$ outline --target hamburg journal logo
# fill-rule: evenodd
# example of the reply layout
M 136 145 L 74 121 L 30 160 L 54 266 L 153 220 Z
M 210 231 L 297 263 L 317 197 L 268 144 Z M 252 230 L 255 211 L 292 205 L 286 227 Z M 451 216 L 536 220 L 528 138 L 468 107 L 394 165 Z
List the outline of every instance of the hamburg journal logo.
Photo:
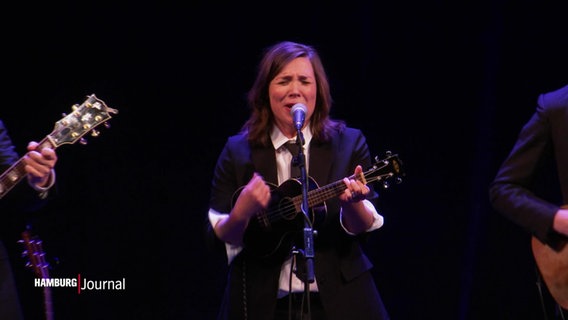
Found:
M 126 278 L 110 280 L 89 279 L 78 274 L 76 278 L 34 278 L 34 287 L 53 288 L 76 288 L 77 294 L 80 294 L 85 291 L 122 291 L 126 290 Z

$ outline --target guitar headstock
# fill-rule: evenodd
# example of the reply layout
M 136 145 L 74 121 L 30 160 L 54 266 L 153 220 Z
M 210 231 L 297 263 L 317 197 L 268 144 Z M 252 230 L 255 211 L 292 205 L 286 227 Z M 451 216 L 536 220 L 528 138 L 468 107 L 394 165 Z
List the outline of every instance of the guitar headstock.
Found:
M 402 162 L 397 154 L 393 154 L 391 151 L 387 151 L 384 158 L 375 157 L 374 162 L 372 168 L 363 173 L 367 183 L 371 182 L 378 181 L 382 182 L 382 187 L 386 188 L 390 187 L 392 180 L 397 184 L 401 184 L 402 179 L 405 175 Z
M 55 148 L 65 144 L 72 144 L 82 139 L 85 134 L 89 132 L 96 137 L 99 133 L 95 128 L 104 123 L 108 126 L 107 121 L 111 118 L 111 114 L 117 114 L 118 110 L 108 107 L 105 102 L 99 99 L 92 93 L 81 105 L 76 104 L 72 106 L 72 113 L 64 116 L 61 120 L 57 121 L 51 134 L 47 137 Z
M 28 261 L 26 264 L 26 266 L 32 269 L 37 277 L 42 278 L 49 278 L 49 272 L 48 274 L 49 265 L 45 257 L 45 253 L 43 251 L 43 247 L 42 242 L 37 236 L 33 236 L 30 231 L 27 229 L 21 233 L 22 238 L 19 242 L 24 245 L 23 257 L 27 257 Z

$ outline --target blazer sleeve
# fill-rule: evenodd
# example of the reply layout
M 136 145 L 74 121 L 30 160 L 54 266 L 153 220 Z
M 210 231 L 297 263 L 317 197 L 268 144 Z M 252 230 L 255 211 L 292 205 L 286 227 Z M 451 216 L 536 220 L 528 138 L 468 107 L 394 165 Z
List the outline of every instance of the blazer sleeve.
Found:
M 551 172 L 550 168 L 555 166 L 554 159 L 554 149 L 552 133 L 551 120 L 558 116 L 559 108 L 554 107 L 542 94 L 535 112 L 528 122 L 524 125 L 519 134 L 517 140 L 510 153 L 501 166 L 495 178 L 490 185 L 489 191 L 491 203 L 496 210 L 529 232 L 543 242 L 556 247 L 561 237 L 558 233 L 554 232 L 552 227 L 554 215 L 561 205 L 552 199 L 546 199 L 536 191 L 535 184 L 539 177 L 545 172 Z

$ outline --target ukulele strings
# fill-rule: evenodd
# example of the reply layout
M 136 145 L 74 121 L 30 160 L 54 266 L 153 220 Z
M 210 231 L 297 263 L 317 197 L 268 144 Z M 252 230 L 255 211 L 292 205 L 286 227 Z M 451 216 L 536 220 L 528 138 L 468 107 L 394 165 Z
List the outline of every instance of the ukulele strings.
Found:
M 347 187 L 343 182 L 343 179 L 318 189 L 312 190 L 308 192 L 308 207 L 310 208 L 315 205 L 323 202 L 327 199 L 340 195 Z M 274 209 L 267 211 L 263 216 L 259 215 L 258 218 L 262 220 L 267 219 L 272 222 L 274 222 L 286 217 L 293 217 L 298 211 L 295 207 L 301 207 L 301 196 L 299 195 L 287 199 L 287 204 L 281 207 L 277 205 Z
M 308 207 L 310 208 L 313 206 L 333 197 L 341 194 L 348 187 L 343 183 L 343 179 L 318 189 L 308 191 Z M 286 199 L 288 199 L 288 204 L 281 207 L 278 206 L 262 214 L 257 215 L 257 219 L 262 220 L 267 220 L 270 222 L 275 222 L 286 217 L 293 217 L 298 211 L 296 209 L 298 202 L 301 202 L 301 196 L 299 195 Z M 371 177 L 369 173 L 364 173 L 365 178 L 368 183 L 375 181 L 382 180 L 382 176 L 390 176 L 391 174 L 382 175 Z M 351 175 L 350 179 L 354 177 Z M 298 206 L 302 206 L 299 203 Z

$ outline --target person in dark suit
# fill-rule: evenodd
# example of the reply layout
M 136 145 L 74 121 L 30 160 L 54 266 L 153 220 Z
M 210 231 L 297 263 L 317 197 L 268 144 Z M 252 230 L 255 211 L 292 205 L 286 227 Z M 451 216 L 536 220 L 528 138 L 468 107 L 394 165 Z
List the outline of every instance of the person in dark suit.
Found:
M 2 231 L 2 240 L 5 239 L 7 233 L 13 234 L 13 230 L 5 230 L 13 224 L 7 222 L 12 219 L 14 215 L 29 213 L 37 209 L 47 201 L 48 192 L 55 182 L 55 176 L 54 167 L 57 161 L 57 156 L 54 150 L 49 147 L 38 148 L 39 144 L 33 141 L 28 144 L 27 148 L 28 152 L 21 158 L 22 162 L 18 165 L 14 166 L 20 158 L 3 122 L 0 120 L 0 171 L 4 177 L 0 181 L 0 211 L 4 222 L 0 223 Z M 0 319 L 7 320 L 16 320 L 23 319 L 23 315 L 8 250 L 2 241 L 0 241 Z M 21 169 L 27 183 L 12 185 L 12 173 L 20 173 Z
M 548 250 L 548 257 L 558 256 L 560 260 L 552 262 L 563 270 L 564 275 L 558 274 L 554 275 L 537 259 L 537 263 L 545 281 L 549 275 L 563 284 L 563 288 L 559 290 L 557 298 L 565 309 L 568 305 L 568 260 L 566 255 L 568 235 L 568 182 L 568 85 L 554 91 L 542 94 L 538 97 L 538 101 L 535 113 L 523 127 L 513 148 L 502 164 L 490 186 L 490 200 L 494 208 L 533 236 L 533 250 L 536 255 L 541 250 Z M 562 312 L 561 307 L 556 310 Z
M 362 249 L 361 243 L 370 233 L 383 225 L 383 216 L 377 212 L 374 202 L 377 194 L 371 186 L 354 177 L 372 165 L 369 149 L 364 134 L 358 129 L 348 127 L 344 121 L 331 119 L 329 114 L 332 104 L 329 84 L 321 59 L 313 46 L 283 40 L 267 48 L 260 62 L 256 79 L 248 94 L 248 103 L 252 113 L 239 134 L 229 137 L 217 161 L 211 187 L 209 218 L 210 234 L 227 255 L 230 270 L 218 319 L 390 319 L 371 273 L 372 264 Z M 337 195 L 316 206 L 306 215 L 300 210 L 285 211 L 290 208 L 289 197 L 302 195 L 302 186 L 291 172 L 293 155 L 285 143 L 290 141 L 297 146 L 302 137 L 306 169 L 312 190 L 337 182 L 341 187 Z M 304 219 L 309 220 L 317 233 L 313 238 L 315 253 L 313 257 L 305 250 L 303 230 L 312 230 Z M 298 107 L 305 112 L 305 120 L 294 122 L 291 109 Z M 313 279 L 309 267 L 313 262 Z

